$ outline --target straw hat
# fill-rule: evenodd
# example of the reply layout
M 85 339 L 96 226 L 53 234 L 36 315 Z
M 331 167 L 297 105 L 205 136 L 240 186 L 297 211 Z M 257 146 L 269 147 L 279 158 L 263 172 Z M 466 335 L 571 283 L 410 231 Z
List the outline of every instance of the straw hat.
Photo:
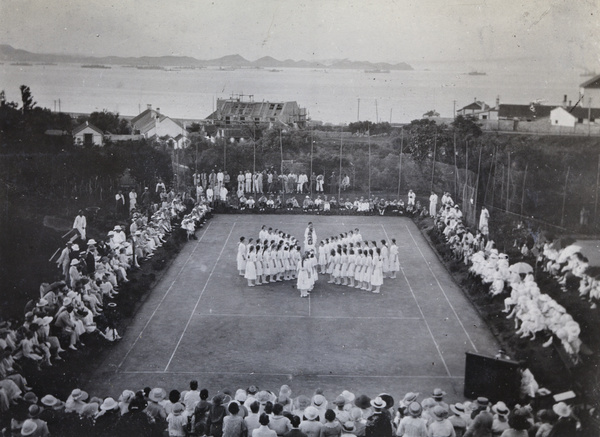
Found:
M 566 418 L 570 416 L 572 412 L 571 407 L 567 405 L 567 404 L 563 402 L 559 402 L 559 403 L 553 405 L 552 409 L 559 417 L 563 417 Z
M 24 421 L 24 422 L 21 429 L 21 435 L 26 436 L 32 435 L 37 429 L 38 426 L 37 423 L 30 419 L 28 419 Z
M 80 400 L 85 401 L 88 397 L 88 393 L 78 388 L 76 388 L 71 392 L 70 396 L 74 401 Z
M 308 406 L 304 411 L 304 415 L 307 419 L 308 420 L 314 420 L 318 417 L 319 413 L 319 412 L 316 408 L 312 406 Z
M 448 411 L 443 407 L 439 405 L 438 405 L 433 408 L 433 414 L 436 418 L 438 420 L 442 420 L 448 417 Z
M 461 403 L 458 403 L 450 405 L 450 410 L 456 415 L 460 415 L 458 416 L 465 414 L 465 406 Z
M 407 410 L 408 414 L 414 417 L 418 417 L 421 415 L 422 411 L 422 407 L 418 402 L 414 401 L 408 405 L 408 406 Z
M 166 392 L 164 389 L 160 388 L 153 388 L 150 392 L 148 396 L 148 399 L 154 402 L 160 402 L 166 398 Z
M 101 410 L 105 411 L 112 410 L 118 408 L 118 403 L 111 397 L 107 397 L 103 402 L 101 406 L 100 407 Z
M 384 400 L 380 397 L 376 397 L 375 399 L 370 401 L 370 405 L 373 407 L 378 409 L 382 409 L 386 407 L 386 404 Z
M 500 416 L 507 416 L 511 412 L 510 411 L 504 402 L 500 401 L 492 407 L 492 411 Z
M 48 394 L 49 395 L 45 395 L 41 400 L 41 403 L 46 406 L 51 407 L 53 407 L 58 404 L 62 402 L 52 395 Z

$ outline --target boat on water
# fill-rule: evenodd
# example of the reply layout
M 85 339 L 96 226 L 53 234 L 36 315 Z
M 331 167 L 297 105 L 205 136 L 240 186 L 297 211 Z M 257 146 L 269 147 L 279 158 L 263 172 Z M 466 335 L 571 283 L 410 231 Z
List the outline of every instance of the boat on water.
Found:
M 218 71 L 235 71 L 236 69 L 237 68 L 231 67 L 219 67 Z
M 25 62 L 13 62 L 15 63 L 11 63 L 11 65 L 16 66 L 32 66 L 33 64 Z
M 164 67 L 160 66 L 150 65 L 137 65 L 136 68 L 142 70 L 164 70 Z
M 80 66 L 82 67 L 80 68 L 84 68 L 101 69 L 111 69 L 112 67 L 110 66 L 98 64 L 85 64 Z
M 384 73 L 390 73 L 390 70 L 374 69 L 370 69 L 368 70 L 364 70 L 364 72 L 369 74 L 373 73 L 377 74 Z
M 272 72 L 281 72 L 284 70 L 278 69 L 270 69 L 267 71 Z
M 478 71 L 472 71 L 468 73 L 468 75 L 473 76 L 483 76 L 487 75 L 487 73 Z

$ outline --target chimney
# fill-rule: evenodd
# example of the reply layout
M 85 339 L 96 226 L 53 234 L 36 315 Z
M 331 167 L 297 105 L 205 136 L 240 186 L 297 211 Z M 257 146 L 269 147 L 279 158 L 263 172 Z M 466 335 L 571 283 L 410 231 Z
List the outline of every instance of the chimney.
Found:
M 496 101 L 496 109 L 499 109 L 500 102 L 500 98 L 501 97 L 497 96 Z
M 562 106 L 565 107 L 567 106 L 567 95 L 565 94 L 563 99 L 563 103 Z M 570 102 L 569 105 L 570 107 Z
M 568 107 L 570 108 L 572 104 L 572 102 L 570 99 L 568 102 Z
M 152 104 L 147 104 L 147 109 L 150 110 L 152 109 Z

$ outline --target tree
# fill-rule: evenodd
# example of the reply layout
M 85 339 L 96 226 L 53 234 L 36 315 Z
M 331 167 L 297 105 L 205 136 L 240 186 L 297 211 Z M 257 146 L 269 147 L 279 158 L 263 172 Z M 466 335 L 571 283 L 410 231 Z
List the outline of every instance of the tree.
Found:
M 104 132 L 115 134 L 131 134 L 131 128 L 128 121 L 119 117 L 119 113 L 113 113 L 105 109 L 100 112 L 96 111 L 91 113 L 89 117 L 83 116 L 78 118 L 78 122 L 81 124 L 87 121 L 97 127 Z
M 24 113 L 28 112 L 34 108 L 37 102 L 33 102 L 33 97 L 31 91 L 29 87 L 25 85 L 21 85 L 20 87 L 22 103 L 22 112 Z
M 462 115 L 458 115 L 455 119 L 451 124 L 457 134 L 463 139 L 468 139 L 472 137 L 476 138 L 482 136 L 482 131 L 479 124 L 471 117 L 466 117 Z

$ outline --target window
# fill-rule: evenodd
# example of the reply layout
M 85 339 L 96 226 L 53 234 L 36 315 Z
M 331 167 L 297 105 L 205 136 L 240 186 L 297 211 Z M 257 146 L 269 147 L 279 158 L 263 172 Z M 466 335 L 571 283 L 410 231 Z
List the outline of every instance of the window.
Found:
M 230 116 L 226 116 L 225 119 L 225 123 L 227 124 L 231 124 L 231 118 Z
M 578 123 L 581 124 L 582 124 L 584 120 L 582 119 L 584 118 L 578 118 Z
M 482 115 L 482 119 L 484 120 L 488 118 L 487 115 Z

